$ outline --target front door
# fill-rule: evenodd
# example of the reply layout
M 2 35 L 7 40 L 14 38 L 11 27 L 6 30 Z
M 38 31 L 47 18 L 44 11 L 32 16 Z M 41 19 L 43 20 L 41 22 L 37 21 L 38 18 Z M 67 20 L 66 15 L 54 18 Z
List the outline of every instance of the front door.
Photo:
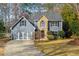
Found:
M 41 38 L 44 38 L 45 37 L 45 33 L 43 29 L 41 32 Z

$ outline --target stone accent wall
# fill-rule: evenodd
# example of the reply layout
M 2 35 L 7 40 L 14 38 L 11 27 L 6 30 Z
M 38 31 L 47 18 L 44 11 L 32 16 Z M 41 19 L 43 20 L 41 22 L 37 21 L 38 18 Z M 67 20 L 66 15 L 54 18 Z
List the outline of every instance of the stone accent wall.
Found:
M 48 28 L 48 19 L 44 16 L 42 16 L 39 20 L 37 24 L 38 27 L 40 31 L 44 31 L 45 35 L 44 39 L 47 40 L 47 36 Z M 43 29 L 40 25 L 42 20 L 43 21 L 45 22 L 45 27 Z

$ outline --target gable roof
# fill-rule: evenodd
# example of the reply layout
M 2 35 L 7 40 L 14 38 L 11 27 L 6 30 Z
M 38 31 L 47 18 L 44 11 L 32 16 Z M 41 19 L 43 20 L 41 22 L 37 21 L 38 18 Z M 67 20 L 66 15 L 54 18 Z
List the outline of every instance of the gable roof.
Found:
M 9 29 L 13 29 L 21 20 L 25 18 L 26 17 L 22 16 L 11 28 Z M 28 20 L 30 23 L 31 24 L 35 27 L 35 25 L 31 22 Z
M 48 19 L 48 21 L 63 21 L 61 14 L 57 12 L 50 11 L 48 12 L 41 12 L 43 13 L 39 12 L 33 13 L 31 19 L 34 19 L 34 21 L 38 21 L 42 16 L 46 16 Z

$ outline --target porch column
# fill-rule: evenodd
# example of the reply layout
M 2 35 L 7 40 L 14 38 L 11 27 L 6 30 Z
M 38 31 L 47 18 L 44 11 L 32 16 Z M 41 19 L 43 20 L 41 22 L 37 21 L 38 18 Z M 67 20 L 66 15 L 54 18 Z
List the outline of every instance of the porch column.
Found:
M 33 39 L 32 35 L 32 31 L 31 34 L 31 39 Z
M 20 34 L 18 31 L 18 39 L 16 40 L 19 40 Z
M 29 40 L 28 35 L 28 31 L 27 34 L 26 39 Z
M 24 32 L 22 32 L 22 40 L 24 40 Z

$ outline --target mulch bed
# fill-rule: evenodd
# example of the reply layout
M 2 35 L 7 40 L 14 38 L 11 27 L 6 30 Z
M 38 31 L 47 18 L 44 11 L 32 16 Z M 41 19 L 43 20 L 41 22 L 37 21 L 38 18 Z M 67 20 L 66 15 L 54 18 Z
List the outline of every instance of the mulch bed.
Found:
M 7 38 L 0 38 L 0 47 L 4 47 L 4 45 L 11 39 Z
M 7 42 L 11 40 L 8 38 L 0 38 L 0 56 L 3 56 L 4 54 L 4 48 Z
M 79 45 L 79 38 L 75 38 L 74 40 L 68 42 L 68 44 L 73 45 Z

